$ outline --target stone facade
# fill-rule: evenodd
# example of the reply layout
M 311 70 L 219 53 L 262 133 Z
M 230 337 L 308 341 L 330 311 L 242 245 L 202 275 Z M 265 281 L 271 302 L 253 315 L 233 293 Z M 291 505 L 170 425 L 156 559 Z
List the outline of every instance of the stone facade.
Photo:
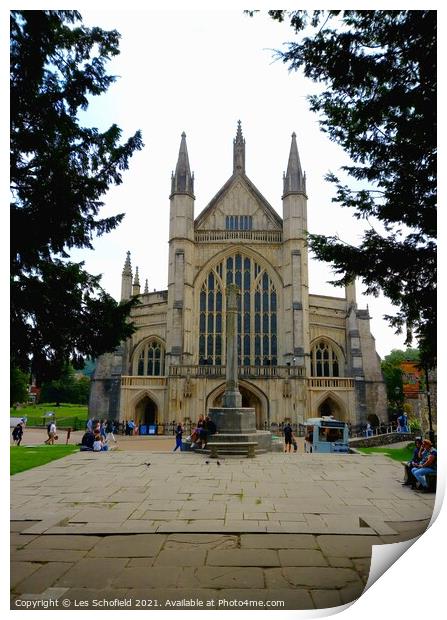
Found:
M 165 291 L 141 293 L 138 270 L 133 274 L 129 252 L 122 273 L 122 300 L 136 294 L 141 302 L 132 312 L 132 319 L 138 327 L 136 333 L 115 352 L 99 359 L 92 387 L 90 406 L 91 414 L 147 424 L 195 420 L 212 406 L 220 406 L 225 386 L 225 298 L 227 285 L 234 283 L 239 287 L 238 346 L 239 385 L 242 395 L 242 406 L 255 408 L 257 428 L 264 429 L 287 419 L 293 423 L 301 423 L 309 417 L 330 414 L 354 424 L 364 422 L 372 412 L 385 422 L 386 394 L 375 344 L 370 328 L 368 311 L 357 308 L 354 284 L 348 285 L 342 298 L 310 294 L 308 276 L 306 177 L 301 168 L 295 133 L 292 138 L 287 171 L 284 176 L 283 215 L 282 219 L 245 174 L 245 142 L 239 122 L 233 145 L 233 173 L 198 217 L 194 218 L 194 179 L 190 169 L 185 135 L 182 134 L 177 166 L 171 180 L 168 287 Z

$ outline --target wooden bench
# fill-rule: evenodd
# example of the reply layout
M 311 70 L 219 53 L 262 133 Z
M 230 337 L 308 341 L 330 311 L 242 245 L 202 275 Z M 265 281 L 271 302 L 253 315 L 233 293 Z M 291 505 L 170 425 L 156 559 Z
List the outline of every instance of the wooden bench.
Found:
M 210 456 L 212 458 L 217 458 L 219 450 L 230 448 L 241 449 L 246 449 L 248 458 L 255 458 L 255 449 L 258 444 L 257 442 L 208 442 L 207 447 L 210 448 L 211 453 Z

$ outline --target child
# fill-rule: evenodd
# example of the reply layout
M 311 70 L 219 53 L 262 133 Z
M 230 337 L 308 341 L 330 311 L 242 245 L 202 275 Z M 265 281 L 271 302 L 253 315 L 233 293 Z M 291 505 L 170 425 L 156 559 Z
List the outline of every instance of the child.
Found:
M 106 445 L 103 441 L 103 439 L 100 433 L 95 434 L 95 440 L 93 443 L 93 451 L 104 451 L 108 450 L 108 445 Z
M 181 452 L 183 450 L 182 445 L 182 439 L 183 429 L 181 423 L 179 422 L 176 428 L 175 434 L 176 442 L 175 448 L 173 450 L 174 452 L 179 448 Z

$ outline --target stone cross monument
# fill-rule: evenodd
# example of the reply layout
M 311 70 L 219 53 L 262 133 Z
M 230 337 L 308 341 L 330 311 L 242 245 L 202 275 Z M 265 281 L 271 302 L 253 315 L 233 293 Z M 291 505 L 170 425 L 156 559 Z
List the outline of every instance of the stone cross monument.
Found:
M 247 440 L 247 433 L 256 433 L 256 427 L 255 412 L 253 408 L 242 408 L 242 397 L 238 385 L 237 317 L 238 310 L 237 301 L 239 290 L 235 284 L 230 284 L 226 290 L 226 385 L 221 407 L 214 407 L 209 409 L 209 415 L 215 423 L 219 433 L 213 437 L 213 441 L 229 441 L 235 444 Z
M 225 391 L 223 397 L 222 406 L 209 408 L 208 414 L 217 427 L 217 433 L 212 436 L 211 442 L 215 444 L 221 444 L 220 452 L 231 454 L 240 454 L 241 450 L 246 452 L 249 445 L 253 450 L 248 452 L 248 456 L 254 456 L 254 446 L 264 452 L 270 450 L 272 445 L 271 433 L 266 431 L 257 431 L 255 409 L 250 407 L 242 407 L 242 398 L 238 385 L 238 354 L 237 345 L 238 337 L 237 328 L 238 302 L 239 288 L 234 284 L 229 284 L 226 290 L 226 378 Z
M 237 338 L 237 314 L 238 310 L 237 301 L 239 290 L 235 284 L 229 284 L 226 290 L 226 296 L 227 300 L 226 307 L 226 387 L 222 403 L 224 408 L 240 408 L 242 405 L 242 398 L 238 386 L 238 361 Z

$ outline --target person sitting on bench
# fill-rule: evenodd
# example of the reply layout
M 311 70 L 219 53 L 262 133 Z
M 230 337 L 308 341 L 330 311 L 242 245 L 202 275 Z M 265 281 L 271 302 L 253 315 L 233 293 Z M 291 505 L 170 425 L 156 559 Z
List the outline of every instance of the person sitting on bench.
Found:
M 422 454 L 422 437 L 415 437 L 415 448 L 411 460 L 404 465 L 405 469 L 404 483 L 403 481 L 402 486 L 408 486 L 415 485 L 416 481 L 412 473 L 412 469 L 420 463 Z
M 201 437 L 200 437 L 202 429 L 203 429 L 204 425 L 204 420 L 203 416 L 199 416 L 198 422 L 196 427 L 191 435 L 191 449 L 195 448 L 193 447 L 198 447 L 196 444 L 200 442 Z
M 209 437 L 213 435 L 217 432 L 217 428 L 214 422 L 213 422 L 208 415 L 205 419 L 203 427 L 200 430 L 199 435 L 202 442 L 202 449 L 206 448 Z
M 429 489 L 427 478 L 427 474 L 436 474 L 437 470 L 437 452 L 430 440 L 424 439 L 422 442 L 422 450 L 423 450 L 420 463 L 413 468 L 411 472 L 416 480 L 416 485 L 415 487 L 417 491 L 427 492 Z

